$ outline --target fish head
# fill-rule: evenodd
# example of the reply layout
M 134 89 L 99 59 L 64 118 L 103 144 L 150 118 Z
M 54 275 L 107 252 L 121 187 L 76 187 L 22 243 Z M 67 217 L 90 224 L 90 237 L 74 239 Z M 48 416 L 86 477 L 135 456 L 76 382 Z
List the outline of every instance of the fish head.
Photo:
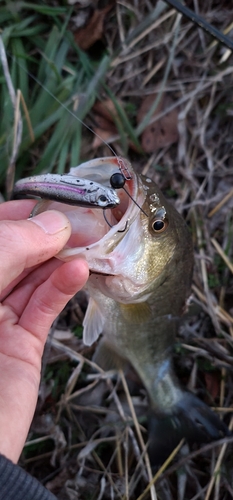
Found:
M 70 220 L 72 227 L 72 234 L 67 244 L 57 256 L 62 260 L 67 261 L 79 256 L 85 258 L 89 265 L 91 273 L 90 280 L 94 287 L 94 281 L 103 294 L 125 304 L 141 302 L 149 298 L 167 280 L 172 288 L 176 280 L 170 278 L 179 270 L 179 265 L 187 261 L 187 267 L 186 278 L 191 276 L 192 258 L 191 237 L 183 219 L 173 206 L 169 204 L 157 186 L 151 179 L 137 174 L 127 160 L 120 157 L 110 157 L 91 160 L 72 169 L 71 174 L 83 178 L 90 179 L 104 186 L 110 186 L 114 175 L 120 172 L 124 181 L 122 186 L 116 190 L 121 203 L 116 207 L 103 212 L 93 208 L 71 207 L 67 205 L 55 202 L 47 202 L 47 209 L 55 209 L 63 211 Z M 179 276 L 178 281 L 182 281 Z

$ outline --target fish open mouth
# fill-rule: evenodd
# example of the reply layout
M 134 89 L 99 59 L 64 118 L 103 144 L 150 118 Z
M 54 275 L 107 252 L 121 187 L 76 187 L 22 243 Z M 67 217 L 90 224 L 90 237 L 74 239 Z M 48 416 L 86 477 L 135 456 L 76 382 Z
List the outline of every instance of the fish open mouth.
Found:
M 96 252 L 100 244 L 107 254 L 122 238 L 122 234 L 127 232 L 131 223 L 137 215 L 140 209 L 133 201 L 143 203 L 144 199 L 138 184 L 138 178 L 127 160 L 116 157 L 110 157 L 91 160 L 71 169 L 71 175 L 97 182 L 103 186 L 111 187 L 111 179 L 114 174 L 121 173 L 123 181 L 123 186 L 117 190 L 117 194 L 120 200 L 120 204 L 114 208 L 102 210 L 90 207 L 71 206 L 66 204 L 52 201 L 47 201 L 38 206 L 37 212 L 47 210 L 58 210 L 63 212 L 68 218 L 72 226 L 72 234 L 66 246 L 58 255 L 62 260 L 70 260 L 72 257 L 92 251 Z

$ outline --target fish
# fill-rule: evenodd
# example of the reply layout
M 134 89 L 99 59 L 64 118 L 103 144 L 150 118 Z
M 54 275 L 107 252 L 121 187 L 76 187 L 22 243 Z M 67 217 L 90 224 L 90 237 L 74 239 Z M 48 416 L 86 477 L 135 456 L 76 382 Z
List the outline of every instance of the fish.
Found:
M 94 159 L 71 169 L 71 175 L 100 183 L 103 187 L 114 187 L 120 199 L 119 205 L 102 213 L 94 208 L 70 207 L 64 204 L 51 201 L 46 209 L 55 209 L 63 211 L 71 221 L 72 234 L 68 242 L 58 255 L 61 260 L 67 261 L 79 256 L 85 258 L 90 268 L 90 276 L 86 286 L 89 296 L 89 301 L 83 325 L 83 342 L 90 346 L 101 336 L 94 359 L 103 366 L 105 362 L 116 360 L 123 363 L 129 363 L 134 367 L 146 389 L 150 404 L 150 415 L 148 420 L 149 438 L 149 451 L 153 466 L 162 463 L 183 437 L 189 442 L 204 442 L 218 439 L 229 434 L 228 428 L 208 406 L 192 393 L 182 387 L 175 373 L 172 360 L 175 337 L 190 294 L 193 271 L 193 253 L 192 236 L 183 218 L 166 199 L 156 184 L 148 177 L 136 173 L 128 160 L 120 157 Z

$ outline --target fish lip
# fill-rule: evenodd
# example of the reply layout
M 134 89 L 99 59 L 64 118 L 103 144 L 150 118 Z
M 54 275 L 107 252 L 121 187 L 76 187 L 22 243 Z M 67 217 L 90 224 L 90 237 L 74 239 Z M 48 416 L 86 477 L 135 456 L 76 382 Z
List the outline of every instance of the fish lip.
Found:
M 49 173 L 36 176 L 31 176 L 20 180 L 15 184 L 14 191 L 14 195 L 23 194 L 40 197 L 43 199 L 54 201 L 76 206 L 102 208 L 114 208 L 120 204 L 120 200 L 115 190 L 110 186 L 104 186 L 92 180 L 83 178 L 83 179 L 71 174 L 51 174 Z
M 106 277 L 114 277 L 115 275 L 110 273 L 106 273 L 98 271 L 95 271 L 91 269 L 89 271 L 89 276 L 94 275 L 98 275 Z

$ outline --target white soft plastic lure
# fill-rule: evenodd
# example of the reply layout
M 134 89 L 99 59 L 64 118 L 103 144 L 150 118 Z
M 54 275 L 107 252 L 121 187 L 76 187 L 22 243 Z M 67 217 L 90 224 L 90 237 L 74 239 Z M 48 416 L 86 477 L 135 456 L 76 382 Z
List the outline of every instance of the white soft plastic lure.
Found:
M 120 204 L 120 200 L 115 190 L 111 187 L 106 185 L 102 185 L 90 179 L 77 177 L 76 175 L 68 174 L 61 175 L 48 173 L 41 175 L 27 177 L 16 182 L 14 190 L 14 195 L 26 195 L 37 196 L 47 200 L 58 201 L 65 204 L 83 207 L 92 207 L 105 209 L 114 207 Z

